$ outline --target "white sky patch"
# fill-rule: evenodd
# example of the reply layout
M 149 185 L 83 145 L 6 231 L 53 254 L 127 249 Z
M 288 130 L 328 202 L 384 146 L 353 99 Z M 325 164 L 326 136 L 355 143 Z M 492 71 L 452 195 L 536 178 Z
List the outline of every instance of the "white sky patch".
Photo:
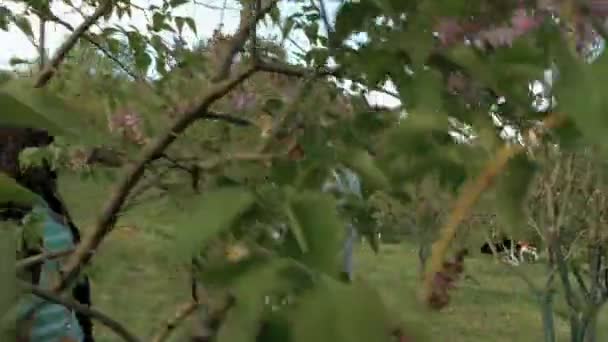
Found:
M 192 17 L 196 23 L 198 35 L 185 28 L 183 38 L 190 46 L 200 40 L 209 38 L 215 29 L 219 28 L 222 18 L 222 10 L 224 0 L 198 0 L 210 6 L 210 7 L 195 4 L 194 2 L 186 4 L 174 10 L 173 15 Z M 38 54 L 37 50 L 17 27 L 12 26 L 8 32 L 0 31 L 0 43 L 2 47 L 0 51 L 0 69 L 10 69 L 9 61 L 15 57 L 23 59 L 35 59 Z M 107 27 L 119 24 L 124 27 L 130 26 L 137 29 L 141 32 L 147 32 L 146 25 L 149 22 L 141 10 L 133 9 L 131 18 L 125 17 L 119 20 L 115 14 L 107 22 L 103 22 L 92 28 L 92 32 L 99 32 L 99 27 Z M 48 53 L 52 55 L 70 33 L 67 29 L 58 24 L 47 23 L 46 45 Z M 233 0 L 227 0 L 226 5 L 227 9 L 223 12 L 223 33 L 233 33 L 237 29 L 239 21 L 239 3 Z M 75 27 L 83 21 L 83 17 L 72 8 L 62 3 L 54 2 L 52 8 L 53 13 L 63 20 Z M 373 104 L 389 107 L 396 107 L 401 104 L 399 99 L 372 90 L 367 96 L 368 100 Z M 284 17 L 299 10 L 298 6 L 292 3 L 282 3 L 281 9 Z M 327 1 L 326 6 L 328 15 L 333 23 L 339 4 Z M 158 5 L 163 2 L 156 0 L 133 0 L 133 4 L 139 7 L 147 8 L 153 4 Z M 299 32 L 293 36 L 294 41 L 301 47 L 305 49 L 309 47 L 303 33 Z M 271 30 L 265 27 L 260 30 L 260 34 L 267 36 L 279 33 L 278 29 Z M 34 32 L 38 31 L 39 22 L 35 16 L 30 16 Z M 24 7 L 2 1 L 5 6 L 18 11 Z M 291 55 L 299 49 L 288 43 L 288 51 Z M 172 33 L 168 32 L 161 35 L 168 41 L 172 41 Z M 89 8 L 84 14 L 88 15 L 92 13 L 93 9 Z M 79 0 L 72 2 L 77 6 L 81 5 Z M 360 40 L 365 37 L 356 37 Z

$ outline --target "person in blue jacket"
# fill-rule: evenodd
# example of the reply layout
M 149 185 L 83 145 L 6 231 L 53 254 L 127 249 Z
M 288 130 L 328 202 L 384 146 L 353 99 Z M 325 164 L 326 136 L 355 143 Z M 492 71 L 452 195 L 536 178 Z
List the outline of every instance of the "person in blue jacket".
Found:
M 344 167 L 340 167 L 333 170 L 330 178 L 323 186 L 322 190 L 327 192 L 336 193 L 339 197 L 351 195 L 361 199 L 363 198 L 360 180 L 358 175 L 348 168 Z M 345 228 L 345 238 L 343 243 L 342 260 L 342 270 L 341 275 L 346 282 L 351 282 L 354 278 L 354 257 L 355 245 L 358 238 L 358 232 L 353 222 L 348 222 Z M 342 205 L 344 202 L 344 198 L 340 198 L 337 205 Z
M 45 252 L 60 252 L 73 248 L 80 240 L 79 230 L 72 221 L 57 191 L 57 174 L 46 161 L 42 166 L 29 167 L 24 170 L 19 164 L 19 154 L 27 147 L 44 147 L 52 143 L 53 139 L 46 131 L 36 129 L 0 126 L 0 171 L 15 179 L 17 183 L 33 192 L 39 199 L 38 203 L 30 207 L 17 206 L 13 203 L 0 203 L 0 221 L 13 221 L 20 224 L 26 219 L 34 217 L 41 226 L 42 239 L 34 243 L 23 237 L 21 254 L 16 257 L 24 258 Z M 94 342 L 91 319 L 64 306 L 44 301 L 32 294 L 21 298 L 17 329 L 18 333 L 17 341 L 30 342 Z M 21 274 L 22 279 L 42 288 L 51 289 L 59 279 L 63 258 L 56 258 L 34 265 Z M 71 292 L 73 299 L 82 304 L 91 306 L 90 284 L 86 275 L 74 285 Z

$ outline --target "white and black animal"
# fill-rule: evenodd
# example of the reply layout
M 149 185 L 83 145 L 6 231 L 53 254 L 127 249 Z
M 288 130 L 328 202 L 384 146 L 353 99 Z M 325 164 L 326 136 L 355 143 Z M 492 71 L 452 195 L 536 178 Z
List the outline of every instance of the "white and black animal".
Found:
M 537 247 L 526 241 L 515 241 L 511 239 L 504 239 L 499 242 L 493 242 L 491 247 L 490 242 L 487 242 L 481 246 L 480 250 L 482 254 L 486 254 L 493 255 L 492 246 L 496 252 L 504 257 L 504 260 L 512 264 L 517 265 L 527 262 L 535 262 L 538 258 L 538 252 Z

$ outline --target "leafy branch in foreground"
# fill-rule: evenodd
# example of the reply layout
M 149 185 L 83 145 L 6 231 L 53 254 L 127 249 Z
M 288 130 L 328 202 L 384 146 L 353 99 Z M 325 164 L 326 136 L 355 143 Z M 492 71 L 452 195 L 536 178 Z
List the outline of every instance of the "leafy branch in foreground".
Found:
M 109 231 L 115 220 L 117 214 L 127 198 L 129 193 L 143 175 L 146 165 L 157 156 L 162 154 L 169 145 L 185 130 L 194 122 L 206 113 L 213 103 L 220 99 L 256 72 L 257 67 L 248 67 L 243 71 L 227 80 L 219 82 L 206 92 L 198 101 L 185 107 L 184 111 L 175 121 L 170 128 L 160 135 L 145 147 L 140 156 L 139 161 L 128 170 L 123 178 L 118 184 L 97 221 L 92 233 L 83 240 L 65 264 L 64 272 L 65 276 L 54 291 L 60 291 L 66 288 L 69 284 L 78 274 L 82 265 L 87 262 L 91 256 L 90 251 L 96 249 Z M 235 36 L 240 38 L 235 41 L 241 44 L 246 43 L 241 38 L 243 29 L 248 33 L 251 25 L 247 24 L 241 27 Z M 232 59 L 232 54 L 226 57 Z M 256 17 L 256 21 L 262 17 Z
M 458 227 L 461 221 L 464 220 L 484 191 L 490 187 L 496 178 L 505 168 L 509 160 L 517 154 L 525 151 L 524 145 L 507 145 L 498 151 L 494 159 L 490 161 L 474 182 L 469 183 L 461 190 L 461 194 L 456 201 L 448 219 L 441 229 L 439 238 L 433 243 L 431 256 L 429 262 L 427 263 L 422 294 L 425 301 L 431 302 L 436 292 L 443 290 L 440 288 L 436 288 L 434 280 L 436 276 L 444 271 L 443 266 L 446 254 L 451 243 L 456 235 Z M 559 114 L 552 114 L 543 121 L 543 126 L 548 129 L 559 127 L 566 119 Z
M 55 290 L 59 291 L 64 289 L 78 274 L 80 267 L 90 259 L 91 255 L 89 251 L 96 249 L 109 231 L 115 220 L 116 214 L 120 209 L 127 197 L 129 192 L 136 184 L 143 174 L 147 163 L 159 155 L 191 124 L 195 121 L 218 99 L 226 94 L 245 79 L 251 76 L 257 70 L 250 68 L 228 80 L 221 83 L 209 90 L 199 103 L 193 105 L 179 117 L 171 127 L 145 147 L 138 162 L 127 170 L 125 175 L 119 183 L 104 208 L 91 234 L 85 237 L 65 265 L 64 272 L 65 276 L 63 280 Z

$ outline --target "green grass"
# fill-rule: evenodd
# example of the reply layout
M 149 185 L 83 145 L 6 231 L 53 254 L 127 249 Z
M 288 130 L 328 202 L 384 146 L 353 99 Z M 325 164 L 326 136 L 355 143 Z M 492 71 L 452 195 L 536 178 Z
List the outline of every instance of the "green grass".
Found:
M 453 293 L 452 301 L 448 308 L 440 312 L 429 312 L 417 302 L 416 293 L 419 283 L 416 251 L 411 244 L 383 245 L 380 255 L 375 255 L 365 246 L 360 246 L 357 262 L 357 274 L 378 288 L 388 307 L 405 326 L 425 334 L 425 340 L 434 342 L 517 341 L 542 341 L 542 330 L 538 306 L 522 280 L 490 258 L 475 255 L 466 261 L 467 273 L 474 277 L 480 284 L 468 280 L 462 281 Z M 122 322 L 139 336 L 148 337 L 167 319 L 173 315 L 177 307 L 189 299 L 189 286 L 186 265 L 171 258 L 171 252 L 177 248 L 173 238 L 179 229 L 170 224 L 178 215 L 188 215 L 178 204 L 170 200 L 140 207 L 120 218 L 118 227 L 102 245 L 91 268 L 95 306 Z M 106 183 L 83 182 L 65 176 L 62 182 L 62 193 L 82 230 L 88 230 L 110 191 Z M 546 269 L 541 264 L 523 266 L 519 268 L 539 285 L 546 278 Z M 608 341 L 608 311 L 605 307 L 601 315 L 598 341 Z M 559 341 L 568 341 L 568 327 L 566 321 L 556 317 Z M 97 336 L 100 342 L 118 341 L 111 332 L 97 324 Z M 565 305 L 558 301 L 557 308 L 565 311 Z

